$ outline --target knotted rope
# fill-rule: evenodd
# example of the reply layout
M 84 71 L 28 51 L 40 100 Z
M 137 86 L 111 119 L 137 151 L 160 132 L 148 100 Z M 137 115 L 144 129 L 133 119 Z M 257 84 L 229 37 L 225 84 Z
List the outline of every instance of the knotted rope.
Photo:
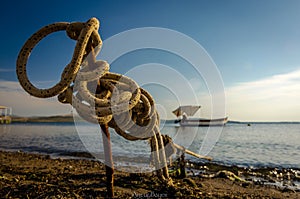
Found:
M 128 140 L 143 140 L 150 139 L 151 146 L 153 153 L 153 157 L 158 176 L 167 183 L 171 182 L 168 173 L 166 158 L 163 139 L 159 129 L 159 116 L 154 106 L 155 103 L 151 95 L 145 90 L 139 87 L 135 81 L 125 76 L 118 74 L 109 72 L 109 64 L 101 60 L 96 60 L 95 55 L 102 45 L 102 41 L 98 32 L 99 26 L 99 22 L 96 18 L 92 18 L 85 23 L 76 22 L 74 23 L 68 23 L 62 22 L 49 25 L 42 28 L 30 37 L 23 46 L 18 56 L 17 63 L 17 73 L 18 79 L 21 85 L 30 95 L 41 98 L 48 98 L 58 95 L 58 100 L 62 103 L 68 103 L 72 105 L 81 117 L 90 122 L 94 123 L 105 124 L 114 129 L 121 136 Z M 30 54 L 32 50 L 43 38 L 52 33 L 58 31 L 65 31 L 70 38 L 77 41 L 71 61 L 63 70 L 60 81 L 52 87 L 47 89 L 40 89 L 34 86 L 27 77 L 26 66 Z

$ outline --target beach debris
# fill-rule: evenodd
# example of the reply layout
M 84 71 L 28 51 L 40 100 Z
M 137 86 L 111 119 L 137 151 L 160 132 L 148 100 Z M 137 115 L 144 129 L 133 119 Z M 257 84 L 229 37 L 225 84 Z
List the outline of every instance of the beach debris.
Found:
M 9 180 L 6 176 L 2 175 L 4 176 L 0 175 L 0 180 Z
M 184 177 L 183 182 L 185 182 L 189 185 L 193 187 L 197 187 L 197 185 L 193 179 L 189 178 L 185 178 Z
M 214 177 L 216 178 L 217 177 L 222 178 L 226 178 L 232 181 L 238 181 L 245 182 L 245 180 L 239 177 L 232 172 L 231 171 L 223 170 L 218 172 L 217 172 Z
M 175 163 L 172 168 L 173 169 L 170 169 L 169 173 L 173 176 L 177 177 L 175 178 L 179 178 L 183 179 L 187 177 L 186 166 L 185 154 L 183 153 L 181 153 L 181 154 L 177 159 L 175 162 Z
M 99 21 L 95 18 L 91 18 L 86 23 L 76 22 L 71 23 L 65 22 L 60 22 L 48 25 L 42 28 L 32 35 L 25 43 L 19 53 L 16 65 L 16 70 L 19 81 L 24 90 L 33 96 L 41 98 L 47 98 L 57 96 L 59 101 L 63 103 L 71 104 L 82 118 L 92 123 L 99 123 L 103 132 L 103 142 L 105 150 L 105 162 L 107 166 L 107 183 L 108 197 L 113 197 L 113 165 L 108 127 L 112 128 L 121 136 L 128 140 L 134 141 L 150 139 L 155 166 L 158 176 L 165 185 L 172 186 L 172 179 L 169 177 L 163 138 L 160 132 L 159 123 L 160 122 L 158 113 L 155 108 L 154 98 L 145 90 L 139 87 L 135 81 L 123 75 L 109 72 L 109 65 L 106 61 L 100 60 L 96 60 L 96 56 L 100 51 L 102 43 L 99 33 Z M 70 38 L 77 41 L 71 62 L 64 69 L 59 82 L 50 88 L 42 89 L 35 87 L 28 78 L 26 68 L 28 59 L 33 48 L 44 38 L 48 35 L 58 31 L 65 31 Z

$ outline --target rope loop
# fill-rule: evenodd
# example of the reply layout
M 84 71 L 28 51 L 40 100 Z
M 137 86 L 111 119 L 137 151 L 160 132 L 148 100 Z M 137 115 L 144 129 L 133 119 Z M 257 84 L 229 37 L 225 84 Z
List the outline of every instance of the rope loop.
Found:
M 75 78 L 77 73 L 84 58 L 90 51 L 87 47 L 91 48 L 93 46 L 95 47 L 103 44 L 98 33 L 99 26 L 99 22 L 96 18 L 92 18 L 85 23 L 74 23 L 60 22 L 48 25 L 42 28 L 32 35 L 26 42 L 19 53 L 17 60 L 17 66 L 16 70 L 18 79 L 23 89 L 31 95 L 42 98 L 46 98 L 55 96 L 61 93 L 66 90 Z M 73 54 L 71 62 L 66 66 L 61 76 L 61 80 L 57 84 L 50 88 L 46 89 L 40 89 L 34 86 L 30 81 L 27 75 L 26 66 L 31 52 L 36 45 L 44 38 L 49 34 L 65 30 L 70 38 L 78 40 Z M 80 29 L 80 34 L 78 34 Z

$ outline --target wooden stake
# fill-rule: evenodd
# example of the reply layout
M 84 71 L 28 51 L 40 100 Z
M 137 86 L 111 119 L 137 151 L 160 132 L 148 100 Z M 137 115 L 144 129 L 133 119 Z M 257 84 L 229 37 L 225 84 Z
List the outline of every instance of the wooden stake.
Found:
M 107 188 L 107 194 L 108 198 L 113 198 L 114 196 L 114 168 L 112 155 L 112 151 L 110 137 L 109 129 L 107 124 L 100 125 L 100 126 L 103 132 L 102 135 L 104 149 L 105 163 L 106 174 Z
M 101 129 L 102 131 L 102 135 L 104 151 L 105 167 L 106 173 L 107 193 L 107 197 L 109 198 L 113 198 L 114 196 L 114 167 L 112 155 L 112 151 L 110 135 L 108 124 L 100 124 Z M 89 65 L 88 63 L 89 70 L 94 70 L 96 66 L 95 64 L 96 60 L 95 52 L 93 47 L 90 48 L 92 48 L 91 51 L 92 54 L 88 57 Z M 98 82 L 96 89 L 96 94 L 99 94 L 100 89 L 100 85 Z
M 183 150 L 181 157 L 178 159 L 180 159 L 179 163 L 180 169 L 180 178 L 186 178 L 185 163 L 185 153 Z

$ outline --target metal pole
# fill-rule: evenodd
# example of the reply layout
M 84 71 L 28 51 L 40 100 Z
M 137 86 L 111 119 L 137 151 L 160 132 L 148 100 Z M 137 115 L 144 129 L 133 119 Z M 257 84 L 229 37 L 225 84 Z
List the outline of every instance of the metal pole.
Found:
M 103 132 L 102 135 L 104 149 L 105 163 L 106 174 L 107 188 L 107 194 L 108 198 L 113 198 L 114 196 L 114 174 L 114 168 L 112 156 L 112 150 L 111 146 L 110 135 L 108 127 L 108 124 L 107 124 L 100 125 L 100 126 Z

